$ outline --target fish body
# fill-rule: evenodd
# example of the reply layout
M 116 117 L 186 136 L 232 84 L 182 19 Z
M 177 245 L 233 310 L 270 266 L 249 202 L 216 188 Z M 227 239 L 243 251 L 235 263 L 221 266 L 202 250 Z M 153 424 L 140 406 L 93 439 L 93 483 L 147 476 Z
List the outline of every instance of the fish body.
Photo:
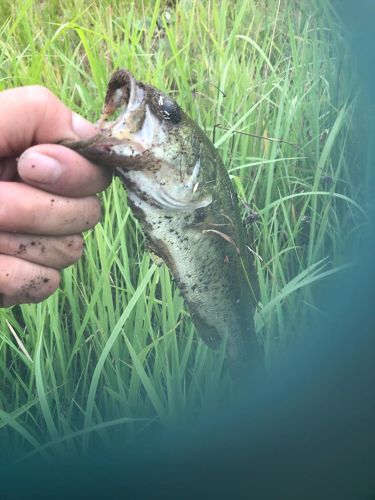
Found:
M 171 98 L 153 87 L 138 81 L 128 71 L 118 70 L 109 81 L 102 117 L 99 122 L 102 131 L 91 140 L 65 144 L 91 160 L 113 170 L 122 180 L 127 192 L 129 204 L 142 227 L 150 249 L 165 262 L 172 274 L 189 308 L 194 325 L 204 342 L 213 348 L 217 348 L 225 341 L 227 357 L 234 364 L 247 364 L 258 352 L 253 318 L 257 299 L 249 286 L 244 271 L 250 276 L 250 282 L 255 283 L 255 272 L 246 250 L 236 195 L 224 165 L 216 150 L 205 134 Z M 107 120 L 118 108 L 122 109 L 119 117 L 111 122 Z

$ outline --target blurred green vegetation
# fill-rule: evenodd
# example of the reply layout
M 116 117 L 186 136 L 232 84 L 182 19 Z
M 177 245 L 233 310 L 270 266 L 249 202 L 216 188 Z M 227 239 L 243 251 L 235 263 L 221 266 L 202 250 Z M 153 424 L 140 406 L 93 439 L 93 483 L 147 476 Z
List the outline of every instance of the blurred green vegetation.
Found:
M 126 67 L 137 77 L 171 94 L 208 134 L 220 151 L 238 193 L 249 249 L 255 254 L 262 300 L 255 320 L 267 364 L 280 355 L 313 317 L 323 314 L 317 299 L 319 282 L 345 269 L 347 243 L 355 239 L 359 227 L 367 221 L 358 202 L 363 172 L 349 153 L 356 134 L 351 125 L 356 103 L 353 79 L 335 14 L 325 0 L 211 1 L 182 0 L 175 2 L 71 1 L 3 1 L 0 16 L 0 89 L 33 84 L 44 84 L 76 111 L 94 122 L 99 116 L 108 79 L 115 68 Z M 86 252 L 79 264 L 64 271 L 60 291 L 44 303 L 0 311 L 0 442 L 22 453 L 60 454 L 86 451 L 92 442 L 110 443 L 115 440 L 124 444 L 137 433 L 156 425 L 170 426 L 201 412 L 230 393 L 231 384 L 221 352 L 211 352 L 198 340 L 182 299 L 164 265 L 157 269 L 144 249 L 142 232 L 127 206 L 126 193 L 117 179 L 102 197 L 105 215 L 102 223 L 85 236 Z

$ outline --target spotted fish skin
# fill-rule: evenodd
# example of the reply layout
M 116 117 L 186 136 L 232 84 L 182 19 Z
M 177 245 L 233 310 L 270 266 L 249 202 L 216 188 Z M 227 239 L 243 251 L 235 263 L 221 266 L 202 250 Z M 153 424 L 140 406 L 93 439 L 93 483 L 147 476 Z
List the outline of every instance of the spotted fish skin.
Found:
M 126 189 L 129 204 L 144 231 L 150 249 L 165 262 L 172 274 L 188 306 L 197 331 L 205 343 L 216 350 L 224 340 L 228 360 L 235 365 L 251 363 L 259 354 L 253 319 L 257 300 L 256 287 L 257 279 L 255 269 L 244 242 L 243 229 L 235 193 L 225 167 L 218 153 L 206 135 L 170 97 L 150 85 L 137 81 L 127 70 L 118 70 L 109 81 L 102 117 L 99 121 L 100 131 L 92 140 L 64 143 L 92 161 L 110 169 L 121 178 Z M 118 109 L 122 110 L 120 116 L 110 123 L 107 119 Z

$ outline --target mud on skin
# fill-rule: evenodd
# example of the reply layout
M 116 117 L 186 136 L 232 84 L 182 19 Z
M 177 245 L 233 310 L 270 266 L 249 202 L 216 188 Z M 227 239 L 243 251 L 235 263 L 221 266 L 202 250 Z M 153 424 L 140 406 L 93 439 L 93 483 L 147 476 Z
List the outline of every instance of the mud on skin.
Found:
M 49 290 L 48 284 L 51 280 L 47 276 L 41 275 L 36 277 L 32 278 L 24 283 L 21 287 L 21 297 L 26 299 L 31 302 L 39 302 Z M 51 288 L 51 293 L 53 290 Z M 42 292 L 42 294 L 39 293 Z
M 46 268 L 40 268 L 39 272 L 31 274 L 29 278 L 24 278 L 20 284 L 18 281 L 12 285 L 14 286 L 9 286 L 6 292 L 0 294 L 1 306 L 4 307 L 9 307 L 16 304 L 29 303 L 39 303 L 54 292 L 59 284 L 59 280 L 57 271 Z M 10 277 L 9 272 L 5 276 Z
M 0 233 L 0 254 L 6 254 L 12 256 L 19 257 L 30 262 L 43 265 L 48 261 L 48 266 L 58 269 L 71 265 L 81 256 L 83 249 L 83 239 L 80 235 L 66 236 L 39 236 L 23 234 L 9 233 Z

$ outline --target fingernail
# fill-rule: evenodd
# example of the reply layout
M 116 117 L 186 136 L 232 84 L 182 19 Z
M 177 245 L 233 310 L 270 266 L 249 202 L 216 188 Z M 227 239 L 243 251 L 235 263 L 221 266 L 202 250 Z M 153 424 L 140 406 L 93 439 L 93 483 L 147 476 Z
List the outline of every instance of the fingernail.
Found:
M 24 180 L 28 180 L 35 183 L 50 184 L 55 184 L 61 176 L 63 170 L 61 164 L 56 159 L 37 152 L 26 152 L 18 159 L 18 171 L 20 175 Z

